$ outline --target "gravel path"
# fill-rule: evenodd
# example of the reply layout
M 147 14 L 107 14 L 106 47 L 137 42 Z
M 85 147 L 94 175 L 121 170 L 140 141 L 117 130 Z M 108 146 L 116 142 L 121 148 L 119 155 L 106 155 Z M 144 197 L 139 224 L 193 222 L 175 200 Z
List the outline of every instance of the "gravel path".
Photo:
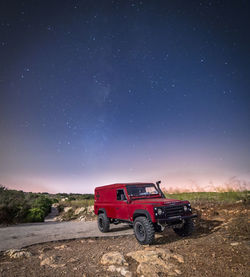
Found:
M 76 222 L 69 221 L 71 222 L 51 222 L 39 223 L 21 224 L 13 226 L 0 228 L 0 251 L 3 251 L 12 248 L 18 249 L 30 245 L 44 242 L 62 240 L 66 239 L 81 238 L 97 237 L 118 236 L 132 234 L 133 230 L 126 224 L 120 224 L 116 226 L 111 226 L 110 232 L 106 233 L 101 233 L 98 229 L 96 221 Z
M 55 220 L 56 218 L 59 214 L 58 209 L 55 207 L 51 207 L 51 211 L 47 216 L 46 218 L 45 216 L 45 222 L 57 221 Z

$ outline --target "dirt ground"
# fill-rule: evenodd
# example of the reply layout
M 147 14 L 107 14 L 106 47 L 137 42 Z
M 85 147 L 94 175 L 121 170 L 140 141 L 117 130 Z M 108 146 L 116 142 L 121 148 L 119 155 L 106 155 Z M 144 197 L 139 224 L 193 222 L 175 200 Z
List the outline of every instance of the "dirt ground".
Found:
M 250 231 L 249 224 L 249 206 L 243 203 L 226 204 L 206 203 L 193 205 L 199 216 L 196 222 L 196 229 L 192 237 L 180 238 L 170 229 L 161 234 L 157 234 L 155 244 L 149 247 L 155 247 L 169 250 L 173 253 L 182 255 L 185 263 L 177 263 L 177 261 L 172 261 L 178 266 L 181 276 L 191 276 L 195 277 L 206 276 L 250 276 L 250 271 L 249 262 L 250 252 L 249 235 Z M 145 249 L 145 247 L 138 244 L 134 236 L 126 236 L 122 237 L 116 237 L 93 239 L 82 239 L 45 243 L 24 248 L 33 255 L 26 258 L 11 258 L 1 253 L 0 260 L 0 276 L 19 276 L 78 276 L 82 277 L 101 276 L 121 276 L 119 273 L 107 272 L 104 266 L 100 264 L 101 257 L 107 252 L 118 251 L 125 255 L 128 252 Z M 136 271 L 137 263 L 133 260 L 129 258 L 128 263 L 129 270 L 137 277 Z M 44 257 L 53 257 L 54 265 L 41 265 L 41 262 Z M 164 272 L 158 276 L 168 276 Z

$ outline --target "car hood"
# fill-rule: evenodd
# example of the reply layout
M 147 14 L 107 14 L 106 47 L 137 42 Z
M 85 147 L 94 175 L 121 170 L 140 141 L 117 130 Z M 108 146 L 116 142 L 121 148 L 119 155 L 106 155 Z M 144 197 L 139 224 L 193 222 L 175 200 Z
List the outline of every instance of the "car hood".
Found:
M 132 200 L 132 203 L 135 204 L 147 204 L 166 205 L 170 205 L 168 204 L 173 203 L 177 205 L 181 204 L 185 204 L 189 203 L 188 201 L 184 201 L 175 199 L 156 198 L 149 198 L 145 199 L 140 199 Z

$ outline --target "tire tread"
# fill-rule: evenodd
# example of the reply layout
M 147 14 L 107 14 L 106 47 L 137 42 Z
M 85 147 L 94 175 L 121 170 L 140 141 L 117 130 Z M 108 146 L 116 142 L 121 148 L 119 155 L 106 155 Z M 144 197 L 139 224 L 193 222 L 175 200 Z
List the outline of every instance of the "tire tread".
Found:
M 146 239 L 144 241 L 140 241 L 137 239 L 140 244 L 152 244 L 154 240 L 155 232 L 154 227 L 151 221 L 149 221 L 146 217 L 142 216 L 140 216 L 135 219 L 135 222 L 138 221 L 144 225 L 146 232 Z M 136 238 L 137 238 L 135 231 L 135 227 L 134 229 L 134 233 Z
M 107 214 L 101 213 L 98 215 L 98 227 L 101 232 L 105 233 L 109 231 L 110 225 L 109 218 L 105 215 Z M 99 223 L 99 218 L 102 218 L 103 222 L 103 229 L 100 228 Z

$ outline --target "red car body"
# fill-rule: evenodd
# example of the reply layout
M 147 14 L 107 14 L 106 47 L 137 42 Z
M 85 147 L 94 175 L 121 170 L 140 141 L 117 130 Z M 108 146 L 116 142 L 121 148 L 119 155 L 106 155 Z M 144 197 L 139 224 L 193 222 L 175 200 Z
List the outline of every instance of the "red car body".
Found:
M 127 222 L 132 224 L 137 216 L 145 216 L 153 223 L 158 223 L 164 225 L 170 225 L 186 219 L 197 217 L 193 215 L 189 201 L 184 201 L 173 199 L 168 199 L 164 198 L 162 193 L 153 183 L 122 183 L 120 184 L 114 184 L 95 188 L 95 199 L 94 208 L 95 214 L 104 213 L 110 219 L 110 223 L 121 222 Z M 153 195 L 146 195 L 143 197 L 132 197 L 128 193 L 129 186 L 144 186 L 146 185 L 154 185 L 158 193 Z M 125 195 L 125 199 L 118 199 L 118 195 L 120 190 L 123 190 Z M 163 214 L 159 215 L 158 211 L 160 208 L 163 212 Z

